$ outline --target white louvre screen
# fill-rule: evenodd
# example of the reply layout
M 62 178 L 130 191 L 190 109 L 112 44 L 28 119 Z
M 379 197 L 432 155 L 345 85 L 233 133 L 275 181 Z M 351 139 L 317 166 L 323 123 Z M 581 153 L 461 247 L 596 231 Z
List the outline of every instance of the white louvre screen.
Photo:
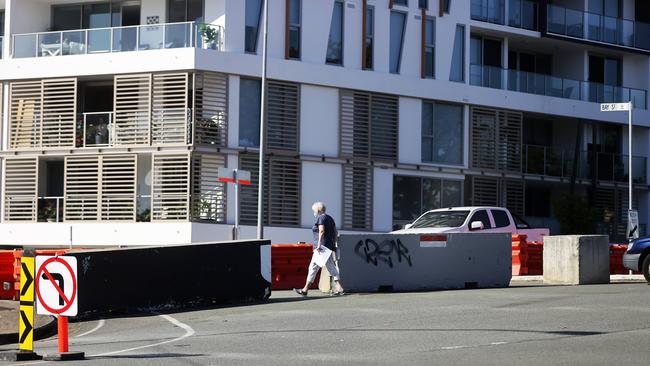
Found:
M 521 146 L 523 114 L 519 112 L 473 107 L 471 111 L 471 163 L 473 168 L 517 172 L 521 172 Z
M 472 193 L 471 201 L 473 206 L 498 206 L 499 200 L 499 192 L 498 187 L 499 179 L 491 177 L 472 177 L 471 184 L 471 195 Z
M 299 85 L 294 83 L 273 81 L 269 81 L 268 86 L 267 115 L 267 150 L 274 150 L 289 151 L 298 152 L 299 93 Z
M 515 172 L 521 172 L 521 160 L 522 128 L 523 114 L 520 112 L 506 111 L 499 111 L 498 142 L 499 149 L 497 159 L 500 170 Z
M 151 82 L 151 74 L 141 74 L 137 75 L 116 75 L 114 78 L 114 115 L 115 131 L 114 133 L 116 145 L 148 145 L 150 142 L 150 128 Z
M 152 221 L 169 220 L 188 220 L 189 190 L 190 168 L 189 153 L 182 153 L 180 154 L 154 154 L 152 168 Z
M 168 73 L 163 74 L 153 74 L 153 81 L 152 118 L 152 143 L 155 145 L 166 144 L 186 144 L 188 139 L 188 73 Z
M 4 220 L 8 222 L 19 221 L 36 221 L 37 215 L 36 209 L 37 195 L 38 167 L 38 158 L 7 158 L 5 161 L 6 168 L 5 175 L 5 198 L 4 202 L 5 206 Z
M 525 212 L 525 180 L 509 179 L 505 179 L 501 181 L 501 206 L 509 209 L 513 213 L 523 216 Z
M 195 75 L 195 101 L 193 127 L 194 125 L 194 144 L 211 145 L 218 147 L 225 147 L 227 144 L 227 126 L 228 120 L 227 116 L 228 90 L 227 75 L 218 73 L 202 72 Z
M 373 172 L 371 167 L 362 163 L 343 165 L 343 227 L 347 229 L 372 230 L 372 209 L 373 195 L 372 191 L 373 183 Z
M 192 191 L 191 195 L 192 209 L 192 220 L 204 220 L 212 222 L 223 223 L 226 221 L 226 184 L 218 181 L 218 169 L 225 166 L 225 155 L 192 154 Z
M 100 219 L 99 215 L 101 179 L 100 172 L 100 156 L 67 156 L 65 159 L 65 221 L 86 221 L 84 220 L 97 221 Z
M 74 147 L 75 141 L 76 105 L 77 78 L 70 79 L 49 79 L 43 80 L 42 115 L 42 146 L 47 147 Z
M 272 157 L 268 164 L 269 173 L 266 174 L 269 177 L 267 182 L 268 186 L 268 221 L 270 225 L 289 226 L 296 226 L 300 225 L 300 200 L 301 196 L 300 192 L 301 182 L 301 164 L 299 160 L 290 158 Z
M 472 108 L 471 117 L 472 115 L 471 142 L 471 160 L 473 168 L 486 169 L 496 169 L 496 162 L 495 158 L 496 154 L 497 118 L 496 110 L 479 108 Z
M 42 104 L 42 85 L 41 81 L 30 81 L 28 82 L 14 82 L 10 83 L 10 109 L 9 113 L 10 135 L 10 147 L 14 149 L 40 147 Z
M 117 155 L 113 156 L 107 155 L 102 157 L 101 162 L 101 220 L 110 221 L 135 221 L 136 209 L 136 182 L 137 162 L 136 155 Z

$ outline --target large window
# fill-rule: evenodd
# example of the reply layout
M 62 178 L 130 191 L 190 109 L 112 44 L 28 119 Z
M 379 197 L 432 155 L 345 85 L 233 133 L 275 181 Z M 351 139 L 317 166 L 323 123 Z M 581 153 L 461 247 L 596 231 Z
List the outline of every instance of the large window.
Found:
M 251 53 L 256 53 L 257 49 L 257 43 L 259 31 L 262 8 L 262 0 L 246 0 L 245 7 L 245 51 Z
M 341 1 L 335 1 L 332 15 L 331 24 L 328 42 L 328 47 L 326 55 L 326 63 L 341 65 L 343 64 L 343 19 L 344 3 Z
M 363 63 L 364 61 L 363 69 L 372 69 L 373 67 L 374 36 L 374 8 L 369 6 L 368 6 L 366 10 L 365 31 L 364 58 Z
M 435 77 L 435 22 L 433 18 L 429 18 L 425 20 L 425 32 L 424 39 L 425 37 L 423 54 L 424 62 L 424 77 L 431 78 Z
M 445 207 L 461 206 L 461 185 L 462 181 L 456 180 L 448 180 L 442 179 L 395 175 L 393 181 L 393 223 L 399 225 L 404 224 L 412 221 L 423 213 L 429 210 Z
M 301 30 L 301 0 L 289 0 L 288 6 L 289 6 L 288 12 L 287 26 L 286 30 L 288 33 L 287 58 L 300 59 Z
M 393 4 L 396 5 L 408 6 L 408 0 L 393 0 Z
M 465 27 L 462 25 L 457 25 L 455 35 L 450 74 L 450 81 L 464 82 L 464 65 L 465 51 L 464 53 L 465 45 Z
M 260 122 L 261 80 L 241 78 L 240 83 L 239 131 L 239 145 L 243 147 L 259 147 Z
M 424 102 L 422 113 L 422 161 L 435 163 L 459 165 L 463 163 L 462 155 L 463 147 L 463 115 L 462 106 L 449 104 Z
M 175 22 L 185 22 L 190 21 L 203 22 L 203 6 L 204 8 L 203 0 L 168 0 L 168 22 L 172 23 Z
M 399 73 L 402 53 L 402 49 L 406 22 L 406 15 L 405 13 L 393 11 L 390 16 L 390 43 L 389 66 L 389 71 L 392 73 Z

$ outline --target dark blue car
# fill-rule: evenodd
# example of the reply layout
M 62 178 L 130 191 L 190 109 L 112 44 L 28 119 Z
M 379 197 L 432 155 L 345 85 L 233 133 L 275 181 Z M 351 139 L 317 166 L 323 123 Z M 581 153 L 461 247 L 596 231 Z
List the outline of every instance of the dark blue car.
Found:
M 650 283 L 650 236 L 646 236 L 635 240 L 629 245 L 626 253 L 624 254 L 623 261 L 625 267 L 634 271 L 641 271 L 648 282 Z

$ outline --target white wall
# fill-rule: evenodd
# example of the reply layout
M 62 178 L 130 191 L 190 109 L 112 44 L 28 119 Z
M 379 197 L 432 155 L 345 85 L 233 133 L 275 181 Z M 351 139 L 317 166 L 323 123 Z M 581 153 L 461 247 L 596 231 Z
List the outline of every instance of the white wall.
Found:
M 346 1 L 344 7 L 344 31 L 343 64 L 345 68 L 360 70 L 361 68 L 361 41 L 362 31 L 361 27 L 362 11 L 362 7 L 360 2 L 354 2 Z M 326 32 L 329 36 L 329 27 L 327 27 L 328 31 Z
M 404 163 L 419 164 L 422 162 L 421 155 L 421 135 L 422 113 L 422 101 L 419 99 L 401 97 L 399 100 L 399 111 L 398 154 L 398 158 L 399 162 Z
M 387 232 L 392 230 L 393 178 L 393 172 L 387 169 L 375 168 L 373 178 L 373 223 L 372 227 L 373 231 Z
M 149 16 L 159 16 L 159 23 L 167 23 L 166 5 L 167 1 L 155 0 L 141 0 L 141 20 L 140 24 L 147 24 L 146 18 Z
M 226 0 L 226 20 L 225 43 L 224 47 L 226 52 L 236 52 L 240 53 L 244 51 L 245 30 L 244 26 L 245 14 L 245 1 L 239 0 Z
M 283 59 L 285 55 L 285 0 L 269 0 L 269 13 L 268 48 L 267 47 L 268 57 L 272 58 Z M 263 18 L 260 21 L 260 37 L 258 43 L 258 52 L 261 56 L 262 52 L 263 34 Z
M 302 84 L 300 89 L 301 91 L 300 99 L 301 103 L 300 108 L 300 152 L 304 154 L 323 155 L 330 157 L 338 157 L 339 143 L 339 94 L 337 89 Z
M 301 61 L 318 64 L 324 64 L 325 61 L 334 2 L 333 0 L 322 0 L 318 1 L 303 1 L 302 18 L 301 53 Z
M 327 213 L 335 220 L 337 227 L 341 227 L 342 221 L 342 181 L 343 181 L 341 165 L 328 163 L 310 162 L 302 162 L 301 199 L 301 226 L 305 228 L 311 228 L 315 222 L 311 206 L 314 202 L 319 201 L 323 202 L 327 208 Z
M 240 89 L 240 78 L 236 75 L 229 75 L 228 80 L 228 146 L 234 148 L 239 146 L 239 111 Z
M 6 7 L 5 21 L 7 25 L 5 33 L 5 40 L 7 40 L 9 35 L 24 33 L 41 32 L 46 31 L 50 29 L 50 4 L 44 2 L 20 0 L 7 0 Z
M 226 4 L 227 4 L 226 0 L 204 0 L 204 13 L 205 23 L 216 24 L 223 26 L 226 26 Z

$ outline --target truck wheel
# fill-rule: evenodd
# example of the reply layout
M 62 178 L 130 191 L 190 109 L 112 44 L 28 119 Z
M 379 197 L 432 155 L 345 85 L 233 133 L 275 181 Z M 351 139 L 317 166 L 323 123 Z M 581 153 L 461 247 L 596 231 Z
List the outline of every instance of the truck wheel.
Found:
M 642 271 L 646 281 L 650 283 L 650 254 L 648 255 L 646 255 L 642 264 Z

